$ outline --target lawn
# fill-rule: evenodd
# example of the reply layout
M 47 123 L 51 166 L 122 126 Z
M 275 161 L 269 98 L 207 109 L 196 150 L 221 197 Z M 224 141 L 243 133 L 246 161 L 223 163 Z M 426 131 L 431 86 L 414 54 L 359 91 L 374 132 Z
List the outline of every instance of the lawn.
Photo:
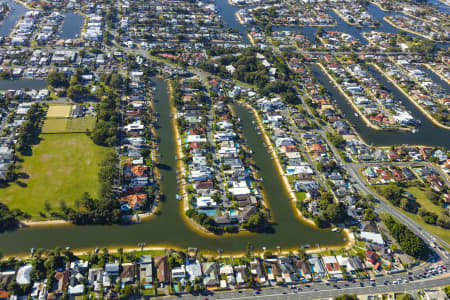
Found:
M 73 206 L 75 200 L 80 198 L 84 192 L 88 192 L 96 198 L 99 188 L 97 175 L 99 170 L 98 164 L 110 149 L 96 146 L 86 134 L 42 134 L 40 144 L 34 146 L 32 156 L 25 156 L 19 172 L 27 173 L 29 178 L 19 180 L 26 185 L 22 187 L 16 183 L 0 191 L 0 202 L 6 203 L 11 208 L 18 208 L 32 215 L 34 219 L 42 219 L 38 212 L 46 212 L 44 206 L 46 199 L 50 203 L 52 211 L 60 211 L 60 205 L 62 198 L 68 206 Z
M 449 230 L 436 226 L 425 223 L 422 218 L 418 214 L 410 213 L 400 208 L 396 207 L 394 208 L 398 210 L 407 216 L 421 226 L 432 233 L 438 236 L 448 243 L 450 243 L 450 230 Z M 442 208 L 433 204 L 426 196 L 424 191 L 423 191 L 418 187 L 412 186 L 405 189 L 416 197 L 416 201 L 420 204 L 420 206 L 425 208 L 429 211 L 435 212 L 438 215 L 442 213 Z M 386 202 L 390 204 L 387 200 Z
M 45 120 L 42 130 L 43 133 L 83 133 L 87 130 L 91 130 L 95 127 L 96 119 L 92 115 L 87 117 L 73 118 L 49 118 Z
M 424 189 L 417 186 L 411 186 L 407 188 L 404 190 L 410 193 L 416 198 L 416 202 L 420 204 L 420 206 L 428 210 L 429 211 L 436 213 L 438 215 L 442 214 L 444 208 L 439 206 L 432 203 L 430 199 L 427 197 Z
M 50 105 L 48 110 L 47 117 L 50 118 L 66 118 L 70 116 L 72 111 L 72 105 Z
M 82 117 L 78 118 L 68 119 L 66 130 L 68 132 L 86 132 L 86 130 L 90 130 L 91 131 L 95 126 L 96 122 L 96 118 L 92 116 L 88 116 L 86 117 Z

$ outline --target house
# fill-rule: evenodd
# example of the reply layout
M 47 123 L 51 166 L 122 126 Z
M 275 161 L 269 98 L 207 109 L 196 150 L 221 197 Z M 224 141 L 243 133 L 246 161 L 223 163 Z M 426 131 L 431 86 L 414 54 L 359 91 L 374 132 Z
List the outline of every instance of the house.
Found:
M 298 277 L 295 269 L 290 260 L 286 257 L 279 257 L 278 259 L 280 268 L 281 270 L 281 275 L 283 280 L 286 284 L 290 284 L 294 283 L 298 281 Z
M 219 272 L 221 277 L 225 276 L 227 285 L 235 286 L 236 284 L 235 272 L 232 265 L 225 264 L 227 265 L 221 264 L 220 267 Z M 222 283 L 221 286 L 222 288 Z
M 312 254 L 308 260 L 308 262 L 310 266 L 310 268 L 313 274 L 317 274 L 320 277 L 324 277 L 326 274 L 326 270 L 320 258 L 317 254 Z
M 335 256 L 323 256 L 322 259 L 326 269 L 330 277 L 334 278 L 339 279 L 343 278 L 343 275 L 337 260 Z
M 63 270 L 65 271 L 56 272 L 54 276 L 57 282 L 57 288 L 56 292 L 59 293 L 63 293 L 66 287 L 66 286 L 69 282 L 69 271 L 67 270 Z
M 245 266 L 241 265 L 239 266 L 235 266 L 234 268 L 235 272 L 236 284 L 237 287 L 245 286 L 246 285 L 246 281 L 245 281 L 248 276 L 248 268 Z
M 135 273 L 135 268 L 134 264 L 130 263 L 126 263 L 122 264 L 122 270 L 120 274 L 120 281 L 123 287 L 126 284 L 130 284 L 134 283 Z
M 364 269 L 364 265 L 359 257 L 344 257 L 341 255 L 337 255 L 336 258 L 338 264 L 348 272 L 352 273 L 352 274 L 356 272 Z
M 207 287 L 217 287 L 219 284 L 220 277 L 219 276 L 219 271 L 218 264 L 215 262 L 207 262 L 202 264 L 203 274 L 203 284 Z
M 152 256 L 150 255 L 142 255 L 139 259 L 140 271 L 140 275 L 141 281 L 143 281 L 146 283 L 153 283 L 153 265 Z
M 192 283 L 196 278 L 201 277 L 202 277 L 202 270 L 201 265 L 197 259 L 186 259 L 186 272 L 188 276 L 188 278 Z
M 172 269 L 171 276 L 172 274 L 172 280 L 183 280 L 185 279 L 187 275 L 185 265 L 181 265 L 181 266 L 173 268 Z
M 264 271 L 261 260 L 256 258 L 251 262 L 250 263 L 250 273 L 255 276 L 257 282 L 264 284 L 266 281 L 266 279 Z
M 113 277 L 115 276 L 119 276 L 119 263 L 115 262 L 116 263 L 106 263 L 105 266 L 105 273 L 109 276 Z
M 367 250 L 366 253 L 366 260 L 372 264 L 375 269 L 378 269 L 380 265 L 378 261 L 378 257 L 375 252 L 371 251 L 372 250 Z
M 170 282 L 170 273 L 168 261 L 168 257 L 166 256 L 156 256 L 154 259 L 155 267 L 157 274 L 158 282 L 162 283 L 166 283 L 166 284 Z
M 293 262 L 299 276 L 299 277 L 303 279 L 303 281 L 310 280 L 312 280 L 312 273 L 309 265 L 306 259 L 293 259 Z
M 16 277 L 16 282 L 19 284 L 31 284 L 30 273 L 32 269 L 32 265 L 30 264 L 23 266 L 18 269 Z
M 381 245 L 384 245 L 385 243 L 381 234 L 377 233 L 371 232 L 362 231 L 360 234 L 360 238 L 367 241 Z

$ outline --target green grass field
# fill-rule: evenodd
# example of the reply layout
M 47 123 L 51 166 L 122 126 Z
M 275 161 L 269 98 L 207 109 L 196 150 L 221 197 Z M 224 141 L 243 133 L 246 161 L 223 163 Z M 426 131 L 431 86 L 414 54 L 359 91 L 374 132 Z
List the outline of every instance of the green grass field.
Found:
M 74 118 L 73 119 L 69 118 L 50 118 L 45 120 L 42 130 L 43 133 L 78 133 L 82 132 L 83 134 L 87 130 L 92 130 L 95 126 L 96 121 L 95 117 L 89 116 L 88 117 Z
M 398 210 L 407 216 L 421 226 L 432 233 L 438 236 L 448 243 L 450 243 L 450 230 L 449 230 L 436 226 L 425 223 L 422 218 L 417 214 L 411 213 L 397 207 L 394 208 Z M 425 192 L 418 187 L 412 186 L 404 189 L 416 197 L 416 202 L 420 203 L 420 206 L 439 215 L 442 213 L 442 208 L 434 204 L 426 197 Z
M 30 177 L 26 179 L 18 179 L 27 185 L 22 187 L 15 183 L 8 187 L 0 190 L 0 202 L 6 203 L 11 208 L 18 208 L 33 215 L 33 219 L 42 219 L 38 212 L 49 214 L 45 210 L 44 204 L 47 199 L 51 205 L 52 210 L 59 211 L 62 198 L 68 206 L 72 206 L 76 199 L 80 198 L 84 192 L 88 192 L 96 198 L 99 188 L 97 175 L 99 170 L 98 164 L 110 149 L 95 145 L 86 134 L 42 134 L 40 144 L 34 146 L 32 156 L 25 156 L 19 172 L 27 173 Z

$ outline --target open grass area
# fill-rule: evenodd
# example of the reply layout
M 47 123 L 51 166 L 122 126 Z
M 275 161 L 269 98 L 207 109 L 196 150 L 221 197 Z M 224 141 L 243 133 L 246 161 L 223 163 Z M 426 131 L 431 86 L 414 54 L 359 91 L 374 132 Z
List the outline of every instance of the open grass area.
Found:
M 32 156 L 23 157 L 24 160 L 19 171 L 27 174 L 30 178 L 20 179 L 21 185 L 13 183 L 9 187 L 0 189 L 0 202 L 6 203 L 11 208 L 18 208 L 32 215 L 34 219 L 43 219 L 38 212 L 43 212 L 47 215 L 44 204 L 47 199 L 53 211 L 60 211 L 60 205 L 62 198 L 68 206 L 72 206 L 76 199 L 80 198 L 85 191 L 96 197 L 99 189 L 98 177 L 99 163 L 110 149 L 95 145 L 86 134 L 41 134 L 41 142 L 33 148 Z
M 428 210 L 429 211 L 436 213 L 438 215 L 442 214 L 444 208 L 439 206 L 432 203 L 430 199 L 426 196 L 425 189 L 422 188 L 418 186 L 411 186 L 407 188 L 404 190 L 410 193 L 416 198 L 416 202 L 420 204 L 420 206 Z
M 49 118 L 45 120 L 44 125 L 42 129 L 42 133 L 83 133 L 87 130 L 92 130 L 95 126 L 96 121 L 95 117 L 91 116 L 75 118 Z
M 46 119 L 42 128 L 42 133 L 61 133 L 65 132 L 67 125 L 68 118 L 59 118 L 57 119 L 53 118 L 51 119 Z
M 394 208 L 398 210 L 407 216 L 415 222 L 427 230 L 434 234 L 438 236 L 448 243 L 450 243 L 450 230 L 445 229 L 441 227 L 428 224 L 417 214 L 411 213 L 404 210 L 398 207 Z M 404 190 L 410 193 L 416 197 L 416 201 L 423 207 L 429 211 L 435 212 L 438 215 L 442 213 L 442 208 L 434 204 L 426 197 L 425 192 L 416 186 L 411 186 Z
M 50 105 L 48 110 L 47 117 L 50 118 L 66 118 L 70 116 L 72 111 L 72 105 Z
M 96 118 L 92 116 L 88 116 L 86 117 L 82 117 L 78 118 L 68 119 L 66 130 L 68 132 L 85 132 L 86 130 L 90 130 L 90 131 L 95 127 L 96 119 Z

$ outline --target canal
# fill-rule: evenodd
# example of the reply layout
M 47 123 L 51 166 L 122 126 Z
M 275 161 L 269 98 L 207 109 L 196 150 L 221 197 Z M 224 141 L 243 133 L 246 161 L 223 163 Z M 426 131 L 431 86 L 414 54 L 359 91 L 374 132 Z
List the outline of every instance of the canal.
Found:
M 235 105 L 234 109 L 238 117 L 242 120 L 243 132 L 249 146 L 254 152 L 253 156 L 263 181 L 262 186 L 270 207 L 275 224 L 273 233 L 231 235 L 221 236 L 207 236 L 196 231 L 186 224 L 186 220 L 180 202 L 176 200 L 175 144 L 171 119 L 166 82 L 157 78 L 153 80 L 156 86 L 154 108 L 159 114 L 157 133 L 160 139 L 160 151 L 162 155 L 158 166 L 163 179 L 161 183 L 161 189 L 165 197 L 160 208 L 160 214 L 154 216 L 150 219 L 139 224 L 127 226 L 114 225 L 110 226 L 75 226 L 71 225 L 27 228 L 12 232 L 5 233 L 0 235 L 0 248 L 5 254 L 20 253 L 27 253 L 31 247 L 38 248 L 71 247 L 75 249 L 91 249 L 97 247 L 137 247 L 137 243 L 144 242 L 149 246 L 171 247 L 183 249 L 190 247 L 196 247 L 203 251 L 210 251 L 216 253 L 216 249 L 222 249 L 227 253 L 245 251 L 248 243 L 252 244 L 259 251 L 263 246 L 273 250 L 278 246 L 295 249 L 302 245 L 309 244 L 313 246 L 318 243 L 322 246 L 344 244 L 343 234 L 324 230 L 315 229 L 299 221 L 294 213 L 294 209 L 289 201 L 289 197 L 283 186 L 274 164 L 264 147 L 262 136 L 257 134 L 257 130 L 252 123 L 253 117 L 249 111 L 240 105 Z
M 28 9 L 26 8 L 22 5 L 12 0 L 6 0 L 5 3 L 10 7 L 10 11 L 7 17 L 0 24 L 0 36 L 5 37 L 9 35 L 16 24 L 20 17 L 24 16 Z
M 349 121 L 366 143 L 376 146 L 384 146 L 408 144 L 411 145 L 418 145 L 441 146 L 450 149 L 450 131 L 441 128 L 434 125 L 415 105 L 411 103 L 409 99 L 388 80 L 373 67 L 369 67 L 369 70 L 374 76 L 377 81 L 384 85 L 387 90 L 393 93 L 394 97 L 400 101 L 412 115 L 415 119 L 419 119 L 422 123 L 417 133 L 413 133 L 408 131 L 386 131 L 374 130 L 366 126 L 362 119 L 355 116 L 355 112 L 350 104 L 346 99 L 328 79 L 326 75 L 316 64 L 311 65 L 312 75 L 326 88 L 337 105 L 342 112 L 345 119 Z
M 61 33 L 60 31 L 59 37 L 62 39 L 74 39 L 79 37 L 84 20 L 83 16 L 77 13 L 64 13 L 64 22 L 61 28 Z
M 0 80 L 0 91 L 3 90 L 16 90 L 25 89 L 25 88 L 30 90 L 35 89 L 44 89 L 48 87 L 47 82 L 46 80 L 36 79 L 19 79 L 15 80 Z

